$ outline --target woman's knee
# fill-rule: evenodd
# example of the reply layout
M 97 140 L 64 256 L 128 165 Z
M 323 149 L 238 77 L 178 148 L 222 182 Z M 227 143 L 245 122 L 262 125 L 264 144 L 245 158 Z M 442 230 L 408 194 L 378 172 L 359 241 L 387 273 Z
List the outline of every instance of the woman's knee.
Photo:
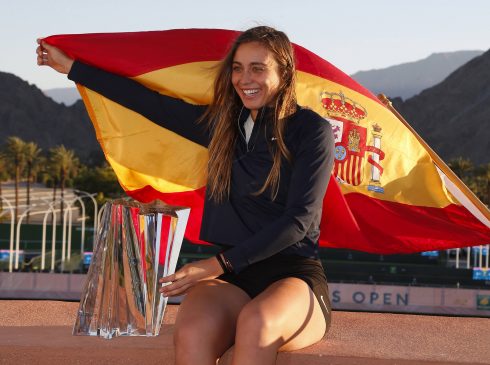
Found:
M 175 347 L 194 347 L 200 343 L 202 343 L 203 335 L 210 328 L 205 324 L 199 323 L 199 321 L 194 321 L 191 323 L 188 321 L 183 321 L 176 324 L 173 335 L 174 343 Z
M 210 346 L 213 348 L 226 348 L 232 345 L 234 339 L 236 318 L 242 305 L 241 302 L 234 303 L 233 294 L 236 292 L 226 284 L 209 281 L 200 283 L 191 289 L 180 306 L 175 324 L 174 337 L 174 342 L 176 346 L 182 348 Z
M 254 344 L 259 347 L 274 346 L 279 348 L 281 344 L 281 329 L 279 321 L 268 311 L 255 303 L 251 302 L 242 309 L 238 317 L 235 341 L 239 341 Z

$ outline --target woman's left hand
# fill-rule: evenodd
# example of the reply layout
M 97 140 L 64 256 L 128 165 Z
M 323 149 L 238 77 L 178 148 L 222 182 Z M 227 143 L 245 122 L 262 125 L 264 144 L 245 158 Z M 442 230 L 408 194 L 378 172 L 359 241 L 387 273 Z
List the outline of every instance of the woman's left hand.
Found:
M 159 283 L 171 283 L 162 287 L 158 290 L 165 296 L 170 297 L 185 294 L 188 289 L 195 285 L 200 281 L 213 279 L 224 273 L 215 256 L 207 259 L 196 261 L 185 265 L 174 274 L 164 277 L 159 280 Z
M 40 66 L 48 66 L 61 73 L 65 74 L 69 73 L 74 62 L 74 59 L 71 58 L 58 48 L 54 46 L 48 44 L 40 38 L 36 40 L 39 45 L 36 50 L 37 56 L 37 64 Z

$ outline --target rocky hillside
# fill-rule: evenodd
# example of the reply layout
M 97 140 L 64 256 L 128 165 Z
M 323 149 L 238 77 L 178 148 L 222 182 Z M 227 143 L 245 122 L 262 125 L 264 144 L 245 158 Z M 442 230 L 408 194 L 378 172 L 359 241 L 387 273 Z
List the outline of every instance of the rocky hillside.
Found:
M 17 136 L 26 141 L 35 141 L 44 151 L 54 146 L 62 144 L 71 149 L 75 150 L 82 160 L 86 160 L 92 155 L 100 155 L 100 148 L 96 140 L 94 130 L 84 106 L 80 100 L 70 107 L 55 102 L 50 98 L 44 95 L 42 91 L 35 86 L 29 84 L 13 74 L 0 72 L 0 144 L 3 144 L 7 136 Z
M 490 163 L 490 50 L 473 59 L 452 73 L 442 82 L 403 102 L 399 99 L 394 100 L 394 105 L 405 118 L 419 133 L 440 156 L 447 160 L 460 156 L 470 158 L 475 164 Z

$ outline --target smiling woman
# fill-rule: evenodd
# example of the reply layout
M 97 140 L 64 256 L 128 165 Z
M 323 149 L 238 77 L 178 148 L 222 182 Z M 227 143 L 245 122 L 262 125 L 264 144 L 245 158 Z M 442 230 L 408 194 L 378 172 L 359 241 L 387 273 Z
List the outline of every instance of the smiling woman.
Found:
M 179 311 L 174 335 L 177 364 L 214 364 L 229 347 L 234 345 L 233 364 L 274 364 L 278 351 L 299 349 L 319 341 L 329 328 L 331 315 L 328 290 L 324 271 L 318 258 L 319 227 L 323 200 L 333 162 L 333 136 L 330 124 L 314 112 L 297 105 L 295 90 L 295 62 L 291 44 L 284 33 L 261 25 L 240 34 L 219 66 L 214 86 L 214 98 L 208 107 L 198 106 L 157 93 L 130 79 L 106 72 L 70 58 L 57 48 L 41 42 L 38 48 L 38 64 L 47 65 L 67 75 L 70 79 L 95 91 L 163 126 L 209 149 L 208 178 L 200 238 L 221 247 L 222 251 L 215 257 L 187 264 L 171 276 L 161 278 L 161 292 L 168 296 L 186 294 Z
M 232 83 L 244 106 L 250 110 L 253 120 L 256 119 L 258 111 L 262 106 L 271 104 L 277 95 L 280 84 L 279 67 L 272 52 L 258 42 L 250 42 L 242 45 L 238 48 L 233 61 L 232 74 Z

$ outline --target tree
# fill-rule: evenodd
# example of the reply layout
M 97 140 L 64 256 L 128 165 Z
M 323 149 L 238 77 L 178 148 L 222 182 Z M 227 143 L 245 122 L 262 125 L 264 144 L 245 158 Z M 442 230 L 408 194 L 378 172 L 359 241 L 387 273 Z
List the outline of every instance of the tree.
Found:
M 26 171 L 27 183 L 26 187 L 27 197 L 27 207 L 31 206 L 30 205 L 30 190 L 31 180 L 37 169 L 39 165 L 40 157 L 41 150 L 35 142 L 29 142 L 24 144 L 24 156 L 26 167 Z M 29 216 L 27 216 L 27 223 L 29 220 Z
M 121 187 L 112 168 L 105 163 L 104 165 L 93 168 L 89 168 L 85 166 L 81 167 L 77 176 L 74 180 L 74 187 L 79 190 L 97 194 L 96 200 L 100 207 L 102 205 L 108 200 L 125 196 L 125 192 Z M 86 212 L 92 219 L 97 218 L 92 214 L 94 213 L 92 205 L 88 205 Z
M 85 166 L 81 168 L 78 175 L 74 181 L 74 186 L 78 189 L 84 191 L 95 193 L 95 192 L 100 193 L 107 197 L 112 198 L 120 197 L 125 195 L 124 191 L 121 187 L 112 168 L 106 164 L 93 168 L 89 168 Z
M 6 139 L 5 155 L 7 162 L 14 170 L 15 188 L 15 222 L 17 222 L 18 212 L 18 204 L 19 184 L 22 170 L 23 170 L 25 161 L 24 156 L 24 149 L 26 144 L 23 140 L 18 137 L 11 136 Z
M 472 191 L 483 203 L 489 205 L 490 203 L 490 164 L 482 165 L 475 167 L 470 160 L 459 156 L 458 158 L 451 160 L 448 164 L 451 168 Z
M 457 158 L 450 160 L 448 164 L 449 166 L 453 171 L 460 179 L 464 181 L 468 179 L 472 173 L 474 168 L 472 161 L 466 158 L 461 157 L 457 157 Z
M 490 205 L 490 163 L 485 165 L 481 165 L 475 169 L 474 176 L 472 183 L 474 187 L 475 194 L 479 197 L 481 201 L 487 205 Z
M 50 170 L 52 171 L 53 175 L 54 183 L 55 187 L 57 182 L 59 182 L 61 195 L 61 217 L 63 217 L 64 193 L 66 182 L 68 178 L 76 176 L 79 164 L 79 161 L 75 154 L 73 150 L 68 150 L 62 145 L 49 149 L 49 163 L 51 166 Z M 55 198 L 53 196 L 53 201 Z

